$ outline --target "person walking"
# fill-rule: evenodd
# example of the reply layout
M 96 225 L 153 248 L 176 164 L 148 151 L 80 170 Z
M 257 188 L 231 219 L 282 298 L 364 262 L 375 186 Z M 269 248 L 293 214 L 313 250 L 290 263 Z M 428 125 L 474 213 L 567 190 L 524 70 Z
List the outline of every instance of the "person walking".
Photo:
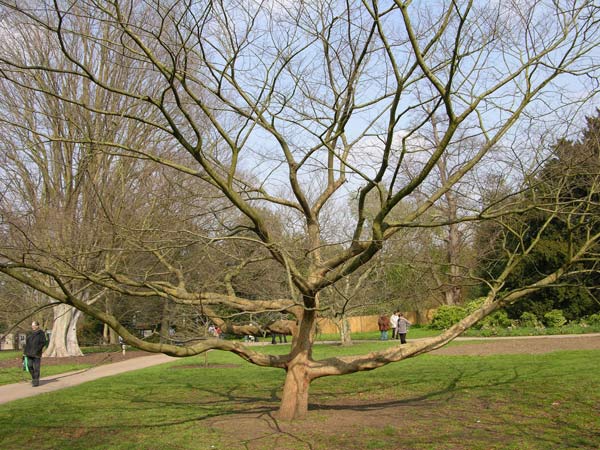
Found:
M 398 317 L 399 319 L 398 312 L 399 311 L 395 311 L 390 318 L 390 325 L 392 329 L 392 339 L 394 339 L 398 338 L 397 333 Z
M 126 353 L 126 344 L 124 340 L 121 336 L 118 336 L 118 341 L 120 346 L 122 350 L 122 355 L 125 355 Z
M 383 314 L 379 317 L 378 321 L 378 325 L 380 332 L 380 340 L 388 340 L 388 331 L 390 327 L 390 320 L 387 314 Z
M 42 351 L 47 342 L 45 332 L 39 328 L 39 322 L 33 321 L 31 325 L 32 331 L 27 336 L 24 351 L 24 359 L 27 369 L 30 373 L 32 378 L 32 386 L 35 387 L 39 386 L 39 380 L 40 376 Z
M 411 322 L 410 322 L 404 317 L 403 313 L 399 313 L 398 321 L 397 326 L 397 332 L 399 339 L 400 337 L 401 344 L 405 344 L 406 342 L 406 335 L 409 327 L 411 326 Z
M 287 339 L 285 334 L 277 333 L 273 331 L 272 330 L 271 335 L 272 340 L 271 344 L 275 344 L 277 343 L 276 339 L 278 336 L 279 342 L 280 343 L 287 343 Z

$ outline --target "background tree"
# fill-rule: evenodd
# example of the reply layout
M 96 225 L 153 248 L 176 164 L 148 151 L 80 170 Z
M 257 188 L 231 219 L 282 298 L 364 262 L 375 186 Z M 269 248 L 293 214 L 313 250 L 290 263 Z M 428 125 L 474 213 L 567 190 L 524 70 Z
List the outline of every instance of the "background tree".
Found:
M 18 283 L 14 279 L 4 276 L 0 276 L 0 336 L 17 331 L 30 331 L 31 316 L 39 321 L 42 328 L 45 329 L 51 328 L 52 324 L 52 317 L 46 297 L 42 295 L 37 291 L 22 283 Z
M 472 223 L 460 221 L 464 215 L 475 208 L 479 201 L 480 195 L 476 181 L 483 169 L 489 165 L 488 160 L 494 152 L 490 151 L 482 161 L 441 196 L 431 208 L 428 220 L 443 220 L 448 224 L 428 231 L 420 229 L 414 239 L 420 239 L 423 247 L 412 261 L 418 273 L 429 273 L 428 296 L 437 300 L 436 304 L 447 305 L 456 305 L 462 303 L 473 282 L 468 276 L 475 263 L 471 249 Z M 413 204 L 418 205 L 447 183 L 463 165 L 465 161 L 470 160 L 479 147 L 480 143 L 477 134 L 471 136 L 471 130 L 467 129 L 457 133 L 456 139 L 448 146 L 446 152 L 438 158 L 427 180 L 418 187 L 410 197 L 414 197 Z M 404 176 L 408 180 L 412 179 L 422 168 L 439 146 L 441 137 L 440 131 L 446 126 L 430 111 L 424 111 L 422 121 L 430 121 L 424 124 L 413 134 L 407 134 L 403 139 L 413 141 L 411 146 L 414 150 L 407 157 L 407 162 L 412 160 L 412 164 L 406 164 Z
M 0 80 L 0 88 L 3 98 L 3 132 L 0 138 L 2 169 L 6 194 L 1 201 L 3 221 L 10 225 L 6 243 L 16 249 L 25 249 L 50 263 L 59 263 L 75 273 L 112 264 L 118 259 L 117 255 L 90 257 L 86 251 L 110 244 L 115 234 L 107 230 L 103 216 L 117 216 L 135 205 L 125 200 L 139 173 L 139 163 L 100 149 L 103 141 L 124 142 L 130 139 L 140 142 L 151 142 L 141 128 L 131 128 L 126 124 L 91 112 L 73 104 L 61 102 L 55 92 L 73 92 L 80 101 L 99 109 L 110 108 L 127 108 L 126 101 L 98 88 L 88 79 L 69 77 L 67 64 L 60 56 L 60 49 L 47 39 L 47 33 L 33 26 L 15 28 L 4 49 L 14 55 L 24 55 L 28 61 L 43 64 L 56 63 L 58 71 L 14 74 L 13 82 L 28 85 L 31 89 L 17 90 L 5 79 Z M 45 356 L 81 356 L 75 330 L 82 312 L 67 304 L 59 303 L 54 309 L 51 339 Z M 106 54 L 97 46 L 71 46 L 70 51 L 87 64 L 92 65 L 114 83 L 132 85 L 148 81 L 147 76 L 134 78 L 123 63 L 111 68 Z M 107 290 L 90 285 L 86 280 L 70 281 L 84 301 L 91 303 L 101 298 Z M 89 33 L 92 21 L 80 20 L 77 24 L 79 33 Z M 110 38 L 104 32 L 102 38 Z
M 369 265 L 388 240 L 416 228 L 446 227 L 456 222 L 499 218 L 513 210 L 489 208 L 450 219 L 430 214 L 432 208 L 499 145 L 510 148 L 512 132 L 537 120 L 569 117 L 562 101 L 582 102 L 561 83 L 598 79 L 592 53 L 598 45 L 597 10 L 592 2 L 495 4 L 473 2 L 440 4 L 437 8 L 410 2 L 301 2 L 296 4 L 229 2 L 190 3 L 178 1 L 140 4 L 128 1 L 26 4 L 2 0 L 13 30 L 22 26 L 39 32 L 39 40 L 56 51 L 51 59 L 39 61 L 0 43 L 0 74 L 13 91 L 43 92 L 62 106 L 72 105 L 90 116 L 153 136 L 151 140 L 123 140 L 109 133 L 70 136 L 21 127 L 55 145 L 92 146 L 107 154 L 144 161 L 184 174 L 201 189 L 219 192 L 231 208 L 212 211 L 217 222 L 226 227 L 198 228 L 193 221 L 176 221 L 173 232 L 153 227 L 121 227 L 120 218 L 110 216 L 111 230 L 127 229 L 129 239 L 110 245 L 92 241 L 77 255 L 89 260 L 76 266 L 66 265 L 62 254 L 45 242 L 41 255 L 25 245 L 1 248 L 0 271 L 62 303 L 74 307 L 110 325 L 131 344 L 150 351 L 187 356 L 213 349 L 230 351 L 255 364 L 286 370 L 279 417 L 289 420 L 307 413 L 309 384 L 317 378 L 373 369 L 438 348 L 490 313 L 566 276 L 584 259 L 594 257 L 598 239 L 585 220 L 580 222 L 586 239 L 574 241 L 569 257 L 558 269 L 514 290 L 505 289 L 506 279 L 523 258 L 530 254 L 546 228 L 542 226 L 531 239 L 514 229 L 523 244 L 513 248 L 504 270 L 491 280 L 483 306 L 437 337 L 372 353 L 315 360 L 312 354 L 316 323 L 322 309 L 322 292 Z M 235 331 L 244 329 L 229 319 L 266 312 L 293 313 L 298 328 L 288 355 L 269 355 L 232 341 L 212 339 L 184 346 L 143 342 L 113 316 L 90 304 L 82 294 L 81 285 L 150 301 L 159 299 L 192 306 Z M 192 267 L 180 261 L 181 249 L 199 244 L 215 252 L 233 240 L 256 247 L 252 256 L 269 258 L 293 285 L 298 296 L 243 297 L 229 287 L 226 269 L 215 283 L 199 284 Z M 392 212 L 431 178 L 440 159 L 467 134 L 478 137 L 477 147 L 451 171 L 452 175 L 398 218 Z M 439 136 L 426 161 L 410 178 L 398 177 L 417 143 L 407 138 L 399 149 L 393 144 L 400 129 L 416 135 L 432 118 L 420 115 L 424 109 L 439 119 Z M 91 86 L 124 103 L 91 104 L 79 91 L 35 84 L 35 79 L 52 73 Z M 545 196 L 543 205 L 554 217 L 590 215 L 585 203 L 548 202 Z M 345 199 L 354 191 L 356 217 L 350 228 L 337 229 L 330 213 L 350 216 Z M 105 72 L 81 50 L 99 47 L 114 64 Z M 145 81 L 132 85 L 111 77 L 121 67 L 134 72 Z M 270 217 L 273 212 L 290 224 L 285 234 L 279 234 Z M 365 208 L 368 198 L 375 197 L 377 209 L 370 219 Z M 92 264 L 93 260 L 127 259 L 127 264 Z M 521 154 L 521 168 L 527 168 L 533 155 Z M 574 83 L 577 93 L 596 88 Z M 17 233 L 14 220 L 3 223 Z M 130 195 L 144 204 L 134 189 Z M 560 185 L 553 198 L 560 198 Z
M 524 201 L 541 205 L 545 203 L 570 205 L 571 213 L 566 216 L 555 216 L 552 209 L 540 207 L 513 218 L 505 224 L 505 229 L 518 230 L 530 238 L 536 236 L 540 229 L 545 228 L 543 235 L 529 254 L 507 279 L 506 288 L 515 290 L 518 286 L 530 284 L 534 279 L 554 272 L 569 260 L 573 249 L 588 238 L 588 233 L 596 234 L 600 232 L 598 178 L 600 171 L 600 116 L 587 117 L 587 128 L 583 130 L 581 138 L 575 141 L 562 139 L 550 149 L 550 156 L 530 182 L 529 189 L 523 193 Z M 530 293 L 519 302 L 507 308 L 510 317 L 518 320 L 525 311 L 534 313 L 541 322 L 546 313 L 554 309 L 562 310 L 568 320 L 574 320 L 600 311 L 600 302 L 598 298 L 598 279 L 596 254 L 578 263 L 578 269 L 555 285 L 544 290 Z M 488 231 L 503 239 L 488 239 L 497 244 L 492 252 L 481 260 L 491 275 L 497 275 L 506 263 L 507 255 L 506 246 L 515 247 L 523 244 L 504 232 L 503 226 L 497 226 Z

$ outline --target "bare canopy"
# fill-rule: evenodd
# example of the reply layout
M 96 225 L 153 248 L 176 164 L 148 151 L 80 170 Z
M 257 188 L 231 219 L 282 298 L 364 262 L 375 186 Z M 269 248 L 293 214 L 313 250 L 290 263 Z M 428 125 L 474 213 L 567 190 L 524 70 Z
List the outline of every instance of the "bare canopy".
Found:
M 58 232 L 77 223 L 86 245 L 57 246 L 51 237 L 36 234 L 41 225 L 16 184 L 2 184 L 2 235 L 0 271 L 54 299 L 107 323 L 129 343 L 145 350 L 187 357 L 213 348 L 232 352 L 257 365 L 282 368 L 287 373 L 279 416 L 289 420 L 307 413 L 309 384 L 316 378 L 373 369 L 441 347 L 483 317 L 532 291 L 557 282 L 598 246 L 597 228 L 574 247 L 565 266 L 515 291 L 503 291 L 504 280 L 535 245 L 536 239 L 513 249 L 503 273 L 491 281 L 483 306 L 440 336 L 364 355 L 315 360 L 312 355 L 316 320 L 321 310 L 320 293 L 370 264 L 389 239 L 420 227 L 439 227 L 467 221 L 501 220 L 508 214 L 540 206 L 553 217 L 583 218 L 591 213 L 584 203 L 560 203 L 558 192 L 525 204 L 519 196 L 483 207 L 475 187 L 469 193 L 472 207 L 442 217 L 429 212 L 476 170 L 491 163 L 517 183 L 528 178 L 538 155 L 521 137 L 544 124 L 557 129 L 596 94 L 600 9 L 591 1 L 549 2 L 447 2 L 359 1 L 263 2 L 239 1 L 1 1 L 0 75 L 3 90 L 33 99 L 23 107 L 30 120 L 20 120 L 18 107 L 0 121 L 7 137 L 1 143 L 15 158 L 2 160 L 2 178 L 16 180 L 15 167 L 52 149 L 68 149 L 75 158 L 58 164 L 82 165 L 84 154 L 107 165 L 135 160 L 140 170 L 118 170 L 123 182 L 119 201 L 133 206 L 115 215 L 115 193 L 96 189 L 102 180 L 85 178 L 93 205 L 93 237 L 76 201 L 70 221 L 57 222 Z M 182 346 L 149 343 L 130 333 L 114 316 L 95 307 L 88 299 L 105 292 L 128 297 L 163 299 L 195 306 L 225 330 L 240 331 L 234 311 L 291 313 L 294 337 L 289 354 L 274 356 L 255 351 L 239 342 L 213 339 Z M 279 274 L 281 289 L 259 294 L 232 290 L 232 276 L 261 264 Z M 236 265 L 219 267 L 212 274 L 221 284 L 200 282 L 191 249 L 197 245 L 214 253 L 239 251 Z M 165 200 L 158 209 L 141 184 L 161 173 L 171 174 L 161 188 Z M 444 180 L 433 179 L 451 151 L 462 150 L 452 167 L 443 167 Z M 43 186 L 31 183 L 29 197 L 42 198 Z M 53 110 L 37 108 L 37 97 L 57 106 Z M 43 125 L 50 116 L 58 126 Z

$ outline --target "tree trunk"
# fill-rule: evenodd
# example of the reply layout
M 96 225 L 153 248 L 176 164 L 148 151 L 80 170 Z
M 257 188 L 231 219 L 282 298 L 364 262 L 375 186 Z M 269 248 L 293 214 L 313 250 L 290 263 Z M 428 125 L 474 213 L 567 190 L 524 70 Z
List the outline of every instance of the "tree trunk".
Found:
M 430 310 L 417 308 L 415 312 L 416 314 L 416 324 L 419 325 L 427 325 L 429 322 L 428 311 Z
M 300 418 L 306 415 L 308 411 L 308 397 L 309 393 L 310 379 L 307 367 L 307 360 L 306 353 L 294 359 L 288 368 L 282 394 L 282 398 L 278 415 L 279 420 L 292 420 Z
M 45 357 L 58 357 L 81 356 L 83 355 L 79 346 L 77 336 L 77 323 L 82 313 L 74 308 L 65 304 L 61 304 L 53 307 L 54 317 L 54 321 L 49 344 L 44 354 Z
M 448 266 L 447 281 L 447 286 L 444 293 L 446 305 L 457 305 L 462 303 L 462 284 L 463 280 L 461 276 L 460 260 L 461 244 L 461 232 L 457 224 L 451 224 L 448 229 L 447 242 L 447 262 Z M 449 196 L 448 201 L 450 205 L 450 212 L 449 220 L 454 220 L 456 216 L 456 201 L 453 196 Z
M 111 328 L 106 324 L 104 324 L 103 331 L 103 340 L 104 344 L 118 344 L 118 334 Z M 107 296 L 105 303 L 105 312 L 112 315 L 114 312 L 113 310 L 114 300 L 112 296 Z
M 352 345 L 352 341 L 350 324 L 348 318 L 344 315 L 341 320 L 340 327 L 341 343 L 342 345 L 347 346 Z
M 117 344 L 118 342 L 118 336 L 116 332 L 106 324 L 104 324 L 103 331 L 103 342 L 106 344 Z
M 160 343 L 166 343 L 170 342 L 169 327 L 170 329 L 170 317 L 169 304 L 168 299 L 164 299 L 163 304 L 161 320 L 160 337 Z
M 316 330 L 316 314 L 314 310 L 304 310 L 298 328 L 298 335 L 294 337 L 294 341 L 292 345 L 292 357 L 287 366 L 287 370 L 278 417 L 282 420 L 292 420 L 305 416 L 308 410 L 308 398 L 311 379 L 309 371 L 309 363 L 312 357 L 312 347 Z

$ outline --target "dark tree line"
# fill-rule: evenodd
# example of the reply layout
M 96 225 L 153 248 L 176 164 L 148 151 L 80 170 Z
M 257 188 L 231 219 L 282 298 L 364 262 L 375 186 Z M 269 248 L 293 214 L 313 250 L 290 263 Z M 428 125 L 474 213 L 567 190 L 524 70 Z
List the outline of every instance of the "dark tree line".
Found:
M 574 249 L 591 234 L 600 232 L 600 110 L 595 116 L 587 117 L 587 126 L 576 140 L 562 139 L 553 146 L 550 156 L 537 174 L 529 180 L 528 189 L 521 195 L 523 204 L 539 204 L 535 208 L 526 210 L 502 224 L 486 225 L 486 229 L 480 230 L 479 240 L 489 239 L 494 242 L 493 252 L 487 253 L 483 261 L 482 275 L 492 278 L 499 275 L 507 261 L 506 250 L 529 246 L 533 240 L 538 239 L 535 248 L 520 263 L 506 280 L 505 289 L 509 290 L 530 284 L 533 280 L 556 271 L 567 262 Z M 539 318 L 553 309 L 562 310 L 567 320 L 574 320 L 600 311 L 600 279 L 596 249 L 590 257 L 578 262 L 569 275 L 556 284 L 526 295 L 521 301 L 506 308 L 510 318 L 518 319 L 525 311 L 533 313 Z M 556 214 L 550 205 L 556 203 L 573 206 L 567 214 Z M 544 233 L 540 238 L 537 233 L 543 229 Z M 519 234 L 510 230 L 519 230 Z

